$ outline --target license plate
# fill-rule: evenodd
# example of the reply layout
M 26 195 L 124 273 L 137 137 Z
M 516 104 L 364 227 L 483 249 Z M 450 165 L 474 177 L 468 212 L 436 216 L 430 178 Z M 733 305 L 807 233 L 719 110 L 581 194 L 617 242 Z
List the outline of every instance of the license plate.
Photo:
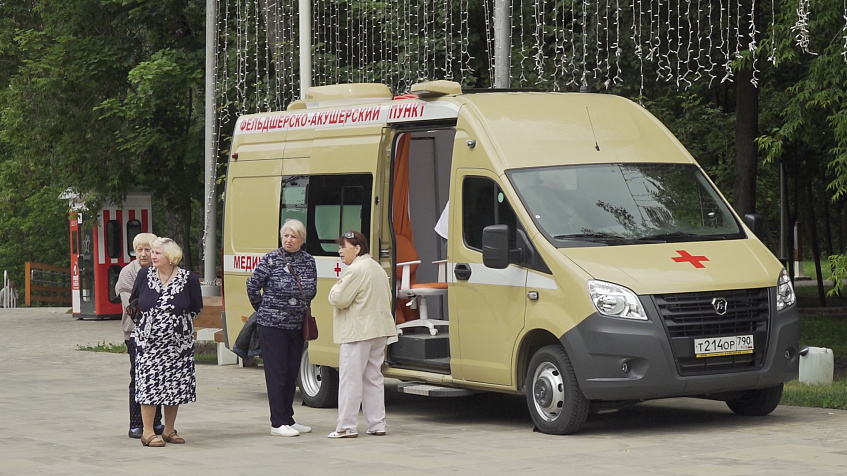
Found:
M 697 358 L 712 357 L 732 355 L 753 353 L 754 347 L 753 335 L 743 335 L 741 336 L 735 336 L 708 338 L 694 339 L 694 352 Z

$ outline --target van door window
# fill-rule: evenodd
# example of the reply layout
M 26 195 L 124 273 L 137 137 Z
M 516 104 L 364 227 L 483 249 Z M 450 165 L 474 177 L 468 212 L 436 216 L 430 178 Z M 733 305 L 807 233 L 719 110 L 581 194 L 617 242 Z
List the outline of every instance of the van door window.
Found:
M 482 252 L 482 238 L 483 230 L 486 226 L 498 224 L 507 224 L 510 229 L 510 247 L 514 247 L 516 242 L 517 218 L 512 208 L 501 189 L 493 180 L 483 177 L 468 177 L 463 181 L 462 190 L 463 201 L 462 206 L 463 228 L 462 232 L 465 244 L 470 248 Z
M 347 174 L 339 175 L 284 176 L 282 180 L 280 226 L 286 219 L 295 218 L 303 222 L 307 230 L 305 250 L 314 256 L 337 256 L 338 248 L 335 239 L 345 231 L 353 229 L 368 235 L 370 231 L 371 201 L 373 177 L 369 174 Z

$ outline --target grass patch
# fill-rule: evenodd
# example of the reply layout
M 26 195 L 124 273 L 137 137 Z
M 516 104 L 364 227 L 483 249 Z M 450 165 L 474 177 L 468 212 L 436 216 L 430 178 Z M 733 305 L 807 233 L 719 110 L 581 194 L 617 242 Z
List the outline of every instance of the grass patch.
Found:
M 217 363 L 217 353 L 195 353 L 195 362 L 202 363 Z
M 93 345 L 77 345 L 77 350 L 94 352 L 117 353 L 127 353 L 127 348 L 125 343 L 116 344 L 103 341 Z M 217 363 L 217 356 L 216 352 L 210 352 L 204 349 L 195 349 L 195 361 L 199 363 Z
M 86 351 L 96 352 L 119 353 L 127 353 L 127 348 L 125 343 L 116 344 L 112 343 L 106 344 L 105 340 L 94 345 L 77 345 L 77 350 Z
M 784 392 L 780 404 L 785 405 L 808 407 L 825 408 L 847 410 L 847 378 L 843 378 L 838 380 L 834 380 L 832 384 L 828 385 L 811 385 L 795 380 L 785 384 Z
M 817 273 L 814 261 L 807 260 L 802 262 L 802 270 L 803 276 L 811 277 L 813 279 L 817 280 Z M 822 277 L 825 282 L 831 279 L 832 275 L 832 271 L 830 263 L 827 259 L 820 262 L 821 268 L 821 273 Z
M 832 349 L 835 356 L 847 356 L 847 318 L 841 316 L 825 315 L 808 315 L 801 318 L 801 348 L 806 346 L 823 347 Z

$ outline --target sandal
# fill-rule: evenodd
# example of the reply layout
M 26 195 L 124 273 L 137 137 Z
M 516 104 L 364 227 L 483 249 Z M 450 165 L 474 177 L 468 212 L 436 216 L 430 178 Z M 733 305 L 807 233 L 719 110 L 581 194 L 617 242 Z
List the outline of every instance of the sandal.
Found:
M 358 434 L 355 430 L 346 429 L 342 430 L 333 432 L 328 435 L 328 438 L 357 438 Z
M 143 446 L 150 447 L 162 447 L 166 446 L 166 444 L 159 435 L 155 435 L 155 434 L 145 439 L 143 436 L 140 438 Z
M 168 443 L 179 444 L 185 444 L 186 440 L 178 435 L 176 430 L 175 430 L 166 436 L 163 436 L 164 441 Z

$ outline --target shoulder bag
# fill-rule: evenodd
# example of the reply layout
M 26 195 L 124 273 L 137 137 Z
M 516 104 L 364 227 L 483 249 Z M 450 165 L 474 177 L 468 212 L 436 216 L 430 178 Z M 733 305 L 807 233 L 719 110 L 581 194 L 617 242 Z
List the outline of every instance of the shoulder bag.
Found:
M 314 340 L 318 338 L 318 329 L 316 320 L 311 313 L 310 306 L 306 306 L 302 329 L 303 339 L 306 341 Z M 285 256 L 283 251 L 279 251 L 285 261 L 289 272 L 294 276 L 297 285 L 304 302 L 307 300 L 301 284 L 299 277 Z

